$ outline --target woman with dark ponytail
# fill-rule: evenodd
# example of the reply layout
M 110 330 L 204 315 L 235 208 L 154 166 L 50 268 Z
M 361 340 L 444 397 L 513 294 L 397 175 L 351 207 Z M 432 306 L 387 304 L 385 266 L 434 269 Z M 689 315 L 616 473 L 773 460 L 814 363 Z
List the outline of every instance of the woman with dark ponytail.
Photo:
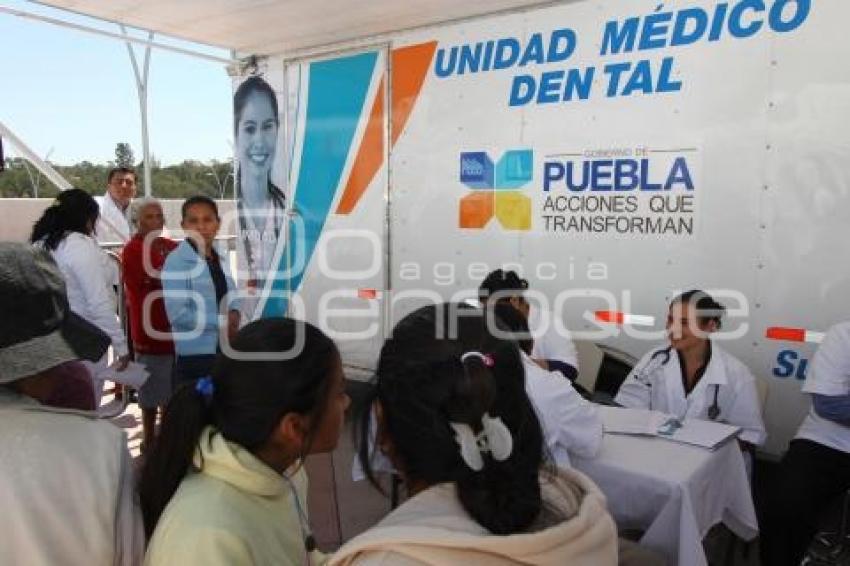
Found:
M 742 362 L 715 343 L 710 336 L 720 329 L 725 308 L 706 292 L 694 289 L 678 296 L 670 304 L 667 319 L 668 343 L 651 350 L 640 360 L 621 386 L 615 399 L 618 404 L 628 407 L 645 408 L 672 414 L 680 419 L 688 418 L 724 422 L 741 428 L 738 438 L 745 446 L 761 445 L 767 439 L 754 376 Z
M 146 531 L 150 540 L 146 565 L 241 565 L 258 564 L 297 565 L 318 563 L 324 558 L 316 552 L 306 513 L 306 475 L 301 464 L 305 455 L 330 451 L 335 448 L 349 400 L 345 392 L 340 354 L 333 342 L 318 329 L 304 322 L 287 319 L 264 319 L 245 326 L 234 338 L 232 357 L 220 353 L 211 377 L 181 386 L 167 408 L 160 436 L 143 467 L 139 490 Z
M 110 337 L 114 356 L 117 360 L 115 367 L 120 372 L 127 367 L 130 358 L 126 337 L 121 327 L 117 314 L 115 293 L 112 288 L 114 277 L 114 264 L 93 238 L 99 213 L 99 206 L 93 197 L 81 189 L 69 189 L 60 193 L 53 204 L 47 208 L 34 225 L 30 241 L 51 253 L 65 279 L 70 308 L 78 315 L 97 326 Z M 99 375 L 107 370 L 108 358 L 105 354 L 98 362 L 84 362 L 93 380 L 95 404 L 99 405 L 103 384 Z
M 611 565 L 617 562 L 616 530 L 598 488 L 581 474 L 545 464 L 543 434 L 534 409 L 525 392 L 523 365 L 516 344 L 495 338 L 488 330 L 484 312 L 451 304 L 424 307 L 402 319 L 382 348 L 376 376 L 375 399 L 363 417 L 361 431 L 361 463 L 368 477 L 373 478 L 368 451 L 370 414 L 373 410 L 377 421 L 376 446 L 389 458 L 403 478 L 410 498 L 372 529 L 345 544 L 331 559 L 331 564 L 532 564 Z

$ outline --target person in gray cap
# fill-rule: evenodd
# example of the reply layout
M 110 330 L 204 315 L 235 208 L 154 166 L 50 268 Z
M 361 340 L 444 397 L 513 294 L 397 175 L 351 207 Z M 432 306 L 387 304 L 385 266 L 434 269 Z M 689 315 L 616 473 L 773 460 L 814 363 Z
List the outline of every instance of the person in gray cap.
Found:
M 70 311 L 62 274 L 47 252 L 24 244 L 0 242 L 0 365 L 0 510 L 0 562 L 6 564 L 133 565 L 142 563 L 144 540 L 141 518 L 133 490 L 132 470 L 124 432 L 111 424 L 97 420 L 97 413 L 53 408 L 42 404 L 54 392 L 59 374 L 50 369 L 75 359 L 98 360 L 106 350 L 111 339 L 96 327 Z

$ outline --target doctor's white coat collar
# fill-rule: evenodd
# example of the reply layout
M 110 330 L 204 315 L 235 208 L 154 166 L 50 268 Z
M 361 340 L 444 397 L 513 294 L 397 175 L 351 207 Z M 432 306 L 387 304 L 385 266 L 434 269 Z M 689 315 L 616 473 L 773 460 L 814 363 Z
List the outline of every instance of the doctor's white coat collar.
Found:
M 97 223 L 96 238 L 99 243 L 113 243 L 118 242 L 125 243 L 129 240 L 131 233 L 128 216 L 126 212 L 122 211 L 107 190 L 105 194 L 96 198 L 100 208 L 100 215 Z
M 711 342 L 711 355 L 703 375 L 699 381 L 694 387 L 691 392 L 692 395 L 699 389 L 709 385 L 725 385 L 729 384 L 726 374 L 725 362 L 726 352 L 715 343 Z M 680 362 L 680 358 L 677 352 L 669 343 L 658 350 L 670 348 L 671 361 L 675 361 L 675 367 L 678 371 L 680 376 L 682 370 Z

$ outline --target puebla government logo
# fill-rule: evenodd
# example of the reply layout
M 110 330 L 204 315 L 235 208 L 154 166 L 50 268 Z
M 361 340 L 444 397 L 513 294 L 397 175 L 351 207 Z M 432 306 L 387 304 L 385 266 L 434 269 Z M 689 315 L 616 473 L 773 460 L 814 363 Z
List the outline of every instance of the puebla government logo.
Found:
M 532 180 L 533 158 L 533 151 L 528 149 L 506 151 L 495 165 L 486 152 L 461 152 L 460 157 L 460 182 L 472 191 L 460 199 L 459 208 L 459 227 L 466 229 L 484 229 L 494 216 L 503 229 L 528 231 L 531 227 L 531 199 L 521 191 Z

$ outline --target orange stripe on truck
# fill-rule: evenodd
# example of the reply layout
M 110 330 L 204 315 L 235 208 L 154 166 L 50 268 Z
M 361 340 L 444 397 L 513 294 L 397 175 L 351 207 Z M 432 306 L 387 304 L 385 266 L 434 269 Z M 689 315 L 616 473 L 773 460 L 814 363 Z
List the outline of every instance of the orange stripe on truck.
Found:
M 379 84 L 368 122 L 354 163 L 336 212 L 338 214 L 347 215 L 353 210 L 382 164 L 384 156 L 384 79 L 382 78 Z
M 392 70 L 392 119 L 391 148 L 402 133 L 417 101 L 435 53 L 437 45 L 436 41 L 391 50 Z M 352 212 L 379 170 L 384 161 L 384 112 L 385 82 L 383 76 L 377 89 L 367 125 L 350 174 L 336 211 L 337 214 L 346 215 Z
M 391 55 L 392 67 L 392 122 L 391 145 L 395 144 L 403 131 L 419 96 L 437 46 L 436 40 L 393 50 Z

